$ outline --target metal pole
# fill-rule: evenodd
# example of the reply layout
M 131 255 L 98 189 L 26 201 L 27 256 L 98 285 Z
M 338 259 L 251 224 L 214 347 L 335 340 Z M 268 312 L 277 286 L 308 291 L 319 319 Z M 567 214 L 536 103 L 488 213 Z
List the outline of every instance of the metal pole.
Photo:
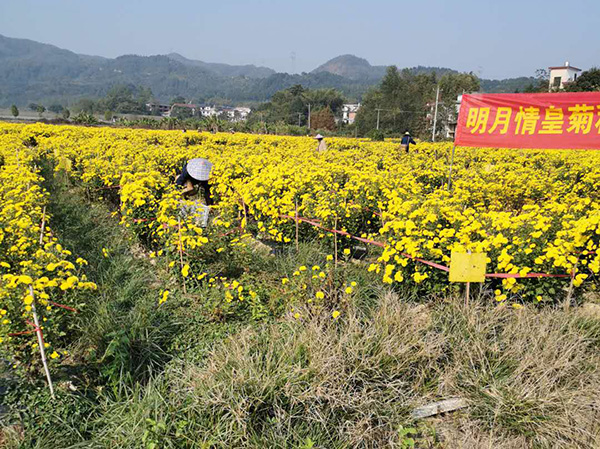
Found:
M 456 144 L 454 144 L 452 150 L 451 160 L 449 170 L 448 179 L 448 183 L 447 188 L 450 193 L 451 190 L 451 182 L 453 167 L 454 156 L 455 152 Z
M 435 138 L 437 121 L 438 106 L 439 98 L 439 94 L 440 88 L 438 83 L 436 94 L 435 110 L 434 114 L 434 118 L 432 136 L 432 142 L 435 142 Z
M 381 109 L 378 108 L 377 111 L 377 120 L 376 129 L 379 130 L 380 122 L 380 113 Z

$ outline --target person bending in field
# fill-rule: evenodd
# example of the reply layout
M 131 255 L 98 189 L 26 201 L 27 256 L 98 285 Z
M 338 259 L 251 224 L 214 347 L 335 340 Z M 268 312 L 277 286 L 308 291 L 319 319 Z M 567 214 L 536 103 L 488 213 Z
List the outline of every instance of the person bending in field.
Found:
M 207 206 L 212 206 L 212 198 L 211 200 L 209 179 L 213 164 L 205 158 L 196 158 L 188 161 L 183 166 L 182 171 L 176 179 L 176 185 L 184 187 L 182 193 L 186 198 L 192 196 L 196 191 L 198 187 L 202 187 L 205 202 Z
M 315 136 L 315 138 L 318 142 L 317 150 L 318 152 L 322 152 L 327 150 L 327 145 L 325 141 L 323 136 L 321 134 L 317 134 L 317 136 Z
M 401 140 L 401 149 L 405 150 L 408 154 L 409 150 L 410 144 L 416 145 L 416 143 L 412 138 L 409 131 L 406 131 L 404 135 Z

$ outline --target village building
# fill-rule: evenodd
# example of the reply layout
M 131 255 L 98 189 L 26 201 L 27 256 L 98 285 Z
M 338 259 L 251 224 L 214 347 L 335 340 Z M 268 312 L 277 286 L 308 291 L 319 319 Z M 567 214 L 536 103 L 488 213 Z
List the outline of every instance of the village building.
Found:
M 360 108 L 360 104 L 342 104 L 342 122 L 345 124 L 350 124 L 354 123 L 357 113 Z
M 553 67 L 549 67 L 550 72 L 549 87 L 550 92 L 564 89 L 565 84 L 567 83 L 576 81 L 579 75 L 582 70 L 578 68 L 571 66 L 567 60 L 563 66 Z
M 169 113 L 171 109 L 170 105 L 161 104 L 157 103 L 148 103 L 147 102 L 146 107 L 150 113 L 155 114 L 157 113 L 164 116 L 165 115 Z

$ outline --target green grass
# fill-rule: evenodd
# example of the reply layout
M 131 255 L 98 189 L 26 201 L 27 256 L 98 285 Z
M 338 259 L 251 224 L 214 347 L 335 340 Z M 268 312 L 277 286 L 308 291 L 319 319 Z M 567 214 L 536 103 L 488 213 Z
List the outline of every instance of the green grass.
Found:
M 52 227 L 66 247 L 89 261 L 88 276 L 100 285 L 74 320 L 69 340 L 71 357 L 52 373 L 57 380 L 57 400 L 51 401 L 42 382 L 17 384 L 2 400 L 12 411 L 3 419 L 0 443 L 9 448 L 299 448 L 410 447 L 412 439 L 419 448 L 600 448 L 600 320 L 575 309 L 569 312 L 549 307 L 498 308 L 483 296 L 466 309 L 461 300 L 417 297 L 412 291 L 387 291 L 362 264 L 342 263 L 330 283 L 333 291 L 352 279 L 358 283 L 353 299 L 310 310 L 303 298 L 282 297 L 277 287 L 301 265 L 321 264 L 329 250 L 318 242 L 304 242 L 297 253 L 292 245 L 278 249 L 276 257 L 243 249 L 226 260 L 200 260 L 206 270 L 226 272 L 261 289 L 264 313 L 259 316 L 241 308 L 228 315 L 216 315 L 211 290 L 201 283 L 191 284 L 184 295 L 173 273 L 162 260 L 152 262 L 131 232 L 119 226 L 106 205 L 88 202 L 77 187 L 57 180 L 50 183 Z M 409 414 L 414 407 L 449 397 L 465 397 L 468 408 L 415 424 Z M 172 298 L 159 308 L 157 301 L 162 288 L 172 289 Z M 334 306 L 343 312 L 336 321 L 330 316 Z M 292 305 L 302 318 L 296 319 L 290 311 Z M 102 256 L 102 247 L 109 250 L 110 258 Z M 343 296 L 332 291 L 332 299 Z

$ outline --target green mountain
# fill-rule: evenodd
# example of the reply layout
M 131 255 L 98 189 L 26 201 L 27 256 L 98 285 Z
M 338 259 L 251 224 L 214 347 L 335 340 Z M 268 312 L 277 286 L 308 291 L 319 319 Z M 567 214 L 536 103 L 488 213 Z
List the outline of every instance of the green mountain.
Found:
M 516 78 L 512 78 L 500 80 L 481 79 L 481 89 L 483 92 L 494 93 L 514 93 L 518 91 L 521 92 L 527 87 L 533 84 L 534 85 L 538 83 L 537 79 L 533 77 L 520 77 Z
M 386 66 L 373 66 L 365 59 L 352 55 L 347 54 L 336 57 L 330 60 L 313 70 L 311 73 L 321 73 L 325 72 L 341 76 L 352 80 L 376 82 L 380 80 L 385 74 L 386 70 Z
M 191 60 L 177 53 L 171 53 L 165 56 L 171 59 L 187 66 L 199 67 L 215 73 L 222 76 L 231 77 L 243 77 L 256 78 L 258 79 L 267 77 L 278 72 L 270 68 L 251 65 L 232 65 L 220 63 L 209 63 L 197 60 Z
M 178 95 L 195 100 L 221 99 L 232 103 L 266 101 L 276 92 L 296 84 L 311 88 L 335 88 L 341 91 L 351 100 L 359 100 L 369 87 L 378 83 L 385 74 L 386 66 L 371 66 L 367 60 L 351 55 L 343 55 L 331 60 L 309 73 L 291 75 L 252 65 L 234 65 L 210 63 L 186 58 L 176 53 L 152 56 L 125 55 L 113 59 L 79 54 L 54 46 L 25 39 L 15 39 L 0 35 L 0 108 L 11 104 L 24 105 L 34 102 L 46 104 L 57 103 L 68 105 L 81 98 L 101 98 L 115 85 L 141 86 L 150 88 L 156 100 L 165 102 Z M 482 80 L 482 87 L 488 92 L 521 90 L 532 81 L 526 77 L 513 80 Z M 418 66 L 412 71 L 442 74 L 452 69 Z
M 375 84 L 379 82 L 385 74 L 386 70 L 386 66 L 373 66 L 365 59 L 352 55 L 342 55 L 330 60 L 313 70 L 311 73 L 329 73 L 338 75 L 352 80 Z M 535 78 L 531 77 L 520 77 L 500 80 L 495 80 L 481 79 L 481 91 L 489 93 L 513 93 L 516 91 L 521 91 L 530 84 L 535 82 Z M 452 69 L 441 67 L 417 66 L 409 68 L 414 74 L 427 73 L 425 74 L 435 73 L 440 76 L 449 73 L 458 73 L 458 71 Z
M 334 87 L 355 98 L 361 95 L 369 86 L 329 73 L 293 75 L 277 73 L 271 69 L 250 65 L 238 66 L 208 63 L 188 59 L 178 54 L 150 56 L 124 55 L 113 59 L 82 55 L 50 45 L 24 39 L 15 39 L 0 35 L 0 106 L 7 106 L 13 103 L 23 105 L 33 102 L 69 104 L 82 97 L 103 97 L 113 86 L 121 84 L 149 87 L 158 101 L 167 101 L 178 94 L 191 99 L 227 99 L 232 102 L 265 101 L 277 91 L 301 83 L 307 87 Z

